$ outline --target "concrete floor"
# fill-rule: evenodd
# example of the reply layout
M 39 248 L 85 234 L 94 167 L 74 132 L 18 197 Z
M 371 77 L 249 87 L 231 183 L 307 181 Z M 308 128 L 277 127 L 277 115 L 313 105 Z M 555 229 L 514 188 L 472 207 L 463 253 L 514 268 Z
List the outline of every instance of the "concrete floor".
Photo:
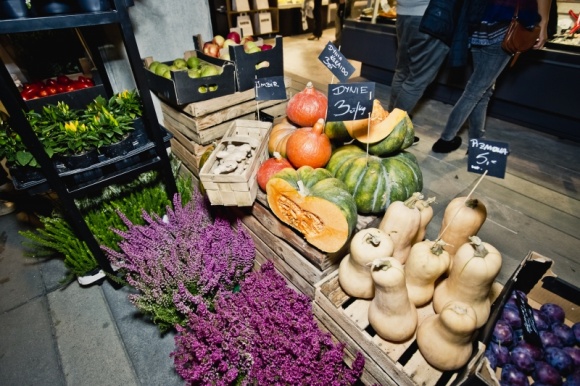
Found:
M 101 286 L 81 287 L 75 282 L 63 288 L 58 284 L 64 274 L 62 262 L 55 260 L 43 262 L 24 257 L 21 244 L 24 238 L 17 232 L 34 227 L 25 211 L 32 204 L 38 211 L 51 205 L 37 197 L 20 200 L 18 212 L 0 217 L 0 384 L 5 386 L 26 385 L 154 385 L 167 386 L 184 384 L 175 373 L 169 354 L 174 349 L 173 334 L 161 335 L 155 326 L 143 319 L 127 299 L 130 290 L 125 288 L 117 290 L 107 283 Z M 488 119 L 488 138 L 509 143 L 511 151 L 505 179 L 485 177 L 473 194 L 483 200 L 488 209 L 488 218 L 480 233 L 482 239 L 496 246 L 504 256 L 504 264 L 498 280 L 504 284 L 521 260 L 532 250 L 551 258 L 556 262 L 553 270 L 562 278 L 579 287 L 580 251 L 580 145 L 495 119 Z M 421 141 L 409 150 L 417 156 L 424 174 L 424 194 L 428 197 L 436 196 L 435 215 L 426 237 L 433 239 L 437 236 L 445 205 L 454 197 L 468 194 L 480 176 L 466 171 L 465 144 L 457 151 L 447 155 L 435 154 L 430 151 L 452 107 L 435 101 L 425 101 L 413 115 L 413 121 Z M 320 86 L 333 82 L 332 75 L 317 59 L 325 44 L 334 39 L 334 30 L 325 30 L 322 40 L 307 42 L 306 35 L 284 38 L 285 71 L 296 80 L 296 84 L 312 79 Z M 385 102 L 389 92 L 388 86 L 377 85 L 377 97 Z M 352 80 L 361 80 L 356 73 Z

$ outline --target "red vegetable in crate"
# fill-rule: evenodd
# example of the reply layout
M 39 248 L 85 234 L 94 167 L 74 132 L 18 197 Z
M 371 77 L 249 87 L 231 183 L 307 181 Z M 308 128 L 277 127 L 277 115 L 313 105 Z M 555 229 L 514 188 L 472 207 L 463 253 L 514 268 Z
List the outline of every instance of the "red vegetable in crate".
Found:
M 315 89 L 312 82 L 308 82 L 304 90 L 301 91 L 292 96 L 287 103 L 286 112 L 288 119 L 293 123 L 301 127 L 312 127 L 320 118 L 325 120 L 328 102 L 327 97 L 321 92 Z
M 267 183 L 273 175 L 282 170 L 286 168 L 290 168 L 294 169 L 293 167 L 287 159 L 282 157 L 279 152 L 274 152 L 273 156 L 262 163 L 258 170 L 257 175 L 257 181 L 260 188 L 265 192 Z

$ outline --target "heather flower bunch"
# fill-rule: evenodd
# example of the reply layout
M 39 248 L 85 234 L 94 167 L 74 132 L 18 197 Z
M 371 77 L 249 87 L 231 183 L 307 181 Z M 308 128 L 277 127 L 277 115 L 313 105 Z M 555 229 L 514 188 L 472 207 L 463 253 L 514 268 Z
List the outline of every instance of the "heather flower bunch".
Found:
M 275 270 L 271 262 L 266 262 L 259 272 L 253 272 L 240 284 L 240 291 L 220 294 L 216 299 L 214 312 L 209 311 L 204 305 L 200 305 L 196 314 L 190 314 L 187 326 L 177 326 L 176 350 L 171 354 L 177 371 L 188 384 L 237 385 L 322 385 L 352 385 L 360 378 L 364 365 L 364 357 L 359 352 L 350 369 L 343 361 L 344 344 L 332 342 L 331 335 L 320 330 L 312 313 L 310 300 L 287 286 L 285 281 Z
M 219 290 L 233 291 L 252 268 L 255 255 L 255 247 L 252 239 L 239 223 L 235 226 L 226 218 L 219 216 L 212 218 L 207 200 L 198 192 L 194 192 L 191 201 L 182 206 L 179 195 L 174 196 L 173 209 L 168 206 L 166 215 L 162 218 L 154 214 L 143 213 L 144 225 L 134 225 L 122 212 L 119 215 L 127 227 L 127 231 L 113 230 L 122 240 L 119 244 L 120 253 L 110 248 L 103 247 L 111 262 L 122 269 L 128 284 L 136 289 L 137 293 L 130 295 L 130 301 L 142 312 L 151 316 L 154 322 L 163 331 L 186 323 L 188 314 L 195 313 L 200 304 L 206 304 L 211 309 L 213 305 L 213 299 Z

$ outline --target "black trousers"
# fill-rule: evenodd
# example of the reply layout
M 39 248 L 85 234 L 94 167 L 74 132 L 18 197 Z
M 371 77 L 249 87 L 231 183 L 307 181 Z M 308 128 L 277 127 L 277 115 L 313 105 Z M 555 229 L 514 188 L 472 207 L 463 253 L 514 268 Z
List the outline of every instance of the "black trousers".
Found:
M 317 37 L 321 37 L 322 35 L 322 0 L 314 0 L 314 7 L 313 11 L 314 19 L 313 31 L 313 35 Z

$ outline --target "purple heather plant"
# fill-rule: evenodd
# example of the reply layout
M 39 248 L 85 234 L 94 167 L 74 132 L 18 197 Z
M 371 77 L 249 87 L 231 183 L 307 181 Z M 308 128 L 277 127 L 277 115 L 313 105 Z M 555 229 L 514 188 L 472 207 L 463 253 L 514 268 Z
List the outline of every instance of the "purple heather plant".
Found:
M 119 243 L 120 253 L 106 247 L 102 247 L 112 264 L 118 266 L 122 271 L 128 284 L 138 291 L 129 296 L 131 302 L 144 313 L 149 315 L 163 332 L 179 324 L 186 324 L 187 315 L 195 313 L 200 304 L 206 303 L 209 309 L 213 309 L 213 299 L 219 290 L 232 291 L 236 289 L 239 283 L 252 269 L 255 256 L 255 246 L 251 237 L 241 226 L 241 222 L 237 220 L 236 227 L 223 213 L 212 216 L 207 199 L 196 191 L 189 202 L 182 206 L 180 195 L 175 195 L 173 202 L 174 209 L 168 206 L 166 216 L 150 215 L 143 211 L 144 225 L 134 225 L 123 213 L 117 212 L 127 227 L 126 231 L 112 229 L 122 239 Z
M 197 385 L 291 385 L 327 386 L 352 385 L 360 378 L 364 365 L 364 357 L 359 352 L 350 369 L 343 360 L 344 343 L 333 343 L 330 334 L 320 330 L 313 315 L 310 299 L 288 287 L 285 281 L 275 270 L 272 262 L 266 262 L 259 272 L 252 272 L 241 284 L 239 292 L 222 292 L 216 297 L 214 313 L 201 303 L 196 314 L 190 314 L 187 326 L 177 326 L 176 349 L 171 355 L 177 371 L 188 384 Z

